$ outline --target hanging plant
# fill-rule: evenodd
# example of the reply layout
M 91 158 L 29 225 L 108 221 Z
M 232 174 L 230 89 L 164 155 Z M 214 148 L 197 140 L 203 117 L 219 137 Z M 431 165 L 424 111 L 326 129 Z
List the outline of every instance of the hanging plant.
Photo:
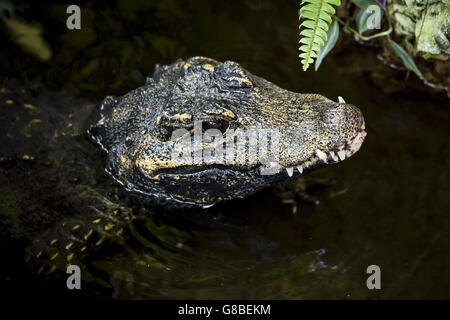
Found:
M 316 72 L 324 58 L 332 49 L 336 43 L 339 36 L 339 23 L 352 32 L 361 40 L 366 41 L 379 37 L 387 36 L 389 45 L 400 58 L 407 69 L 413 72 L 421 78 L 423 77 L 413 60 L 404 49 L 390 38 L 392 27 L 388 17 L 384 14 L 385 8 L 385 2 L 381 0 L 351 0 L 360 10 L 356 20 L 358 31 L 335 15 L 335 9 L 333 6 L 340 6 L 342 0 L 302 0 L 299 12 L 300 27 L 300 53 L 301 63 L 305 72 L 308 68 L 315 61 Z M 379 20 L 384 16 L 388 23 L 388 29 L 370 36 L 365 36 L 362 34 L 371 29 L 366 25 L 374 12 L 370 10 L 375 5 L 380 11 Z

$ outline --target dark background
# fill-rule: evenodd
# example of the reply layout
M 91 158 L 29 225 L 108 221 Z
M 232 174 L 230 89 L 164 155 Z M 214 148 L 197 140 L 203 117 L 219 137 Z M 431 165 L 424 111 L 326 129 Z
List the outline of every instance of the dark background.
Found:
M 166 251 L 159 241 L 151 251 L 144 247 L 136 247 L 139 258 L 120 255 L 106 258 L 99 253 L 98 259 L 106 264 L 103 275 L 110 286 L 107 296 L 123 298 L 258 299 L 386 298 L 390 299 L 449 298 L 450 280 L 449 235 L 449 128 L 448 97 L 442 92 L 431 90 L 412 74 L 390 68 L 377 58 L 381 48 L 363 47 L 342 31 L 336 47 L 324 61 L 318 72 L 302 71 L 298 51 L 298 1 L 247 0 L 243 1 L 175 1 L 78 1 L 82 14 L 82 30 L 70 31 L 65 26 L 67 2 L 14 1 L 15 15 L 21 21 L 40 24 L 42 37 L 52 52 L 51 60 L 39 61 L 36 54 L 16 42 L 4 23 L 0 23 L 0 76 L 3 86 L 44 87 L 51 91 L 97 103 L 106 95 L 120 95 L 145 83 L 145 78 L 153 73 L 155 64 L 169 64 L 180 58 L 202 55 L 222 61 L 231 60 L 238 62 L 249 71 L 291 91 L 320 93 L 336 101 L 338 94 L 361 109 L 365 117 L 368 136 L 360 151 L 350 159 L 315 172 L 310 176 L 327 181 L 326 186 L 307 190 L 321 202 L 317 206 L 300 203 L 296 215 L 268 189 L 245 200 L 221 206 L 208 216 L 187 222 L 174 216 L 149 217 L 156 225 L 170 227 L 189 237 L 189 247 L 176 251 Z M 2 281 L 25 290 L 30 277 L 22 259 L 24 239 L 7 248 L 2 260 Z M 0 210 L 3 214 L 16 204 L 15 195 L 10 192 L 20 182 L 2 179 L 0 187 Z M 373 264 L 379 265 L 382 273 L 382 289 L 371 291 L 366 288 L 366 267 Z M 59 283 L 39 282 L 29 289 L 66 293 Z M 44 112 L 68 112 L 72 105 L 55 110 L 40 106 Z M 152 263 L 143 266 L 136 262 L 153 255 Z M 82 294 L 97 295 L 88 283 Z M 169 235 L 156 233 L 160 241 L 172 241 Z M 92 161 L 101 164 L 104 160 L 99 152 Z M 6 176 L 7 167 L 3 166 L 0 175 Z M 30 167 L 31 172 L 39 171 L 39 167 Z M 0 123 L 5 125 L 7 117 L 2 117 Z

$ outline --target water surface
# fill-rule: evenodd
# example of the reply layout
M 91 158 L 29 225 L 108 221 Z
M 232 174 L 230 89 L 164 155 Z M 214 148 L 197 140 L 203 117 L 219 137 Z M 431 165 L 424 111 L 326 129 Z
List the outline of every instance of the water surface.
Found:
M 157 3 L 141 1 L 108 3 L 86 1 L 82 9 L 85 14 L 81 31 L 66 31 L 60 5 L 35 5 L 23 3 L 17 6 L 19 13 L 42 24 L 47 39 L 53 50 L 53 58 L 48 62 L 37 62 L 11 43 L 2 52 L 2 78 L 13 77 L 28 85 L 38 81 L 53 90 L 64 90 L 69 94 L 98 102 L 106 95 L 120 95 L 144 83 L 157 63 L 164 64 L 199 54 L 222 61 L 234 59 L 250 71 L 292 91 L 320 93 L 336 101 L 338 94 L 361 109 L 365 117 L 368 135 L 360 151 L 349 160 L 315 171 L 311 176 L 327 182 L 325 186 L 308 188 L 321 204 L 299 203 L 296 214 L 269 189 L 243 200 L 238 200 L 194 215 L 170 214 L 142 218 L 140 233 L 144 239 L 131 251 L 108 254 L 108 260 L 100 253 L 94 265 L 110 288 L 99 293 L 88 283 L 85 290 L 91 294 L 104 294 L 116 298 L 266 299 L 379 298 L 449 298 L 450 281 L 449 158 L 449 104 L 446 95 L 407 89 L 411 79 L 405 80 L 405 72 L 373 67 L 382 75 L 369 73 L 371 63 L 380 63 L 373 49 L 362 48 L 345 35 L 341 38 L 336 49 L 326 58 L 318 72 L 302 72 L 298 56 L 298 2 L 287 3 L 265 0 L 220 3 L 213 1 L 172 1 Z M 379 265 L 382 273 L 382 290 L 368 290 L 366 268 L 370 265 Z M 379 78 L 390 80 L 380 86 Z M 97 162 L 105 161 L 99 152 Z M 10 264 L 21 264 L 12 258 Z

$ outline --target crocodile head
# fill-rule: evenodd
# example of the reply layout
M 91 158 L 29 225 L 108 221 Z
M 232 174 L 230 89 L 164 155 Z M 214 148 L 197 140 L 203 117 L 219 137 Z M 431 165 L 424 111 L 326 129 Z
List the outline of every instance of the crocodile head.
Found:
M 222 200 L 245 196 L 275 182 L 283 181 L 325 164 L 335 163 L 350 157 L 360 148 L 365 136 L 363 115 L 355 106 L 345 103 L 341 97 L 337 103 L 317 94 L 301 94 L 288 91 L 248 72 L 237 63 L 229 61 L 223 63 L 204 57 L 196 57 L 164 66 L 157 66 L 152 78 L 148 79 L 146 85 L 136 89 L 121 97 L 107 97 L 100 107 L 100 120 L 88 130 L 89 136 L 108 153 L 106 171 L 127 189 L 143 194 L 207 207 Z

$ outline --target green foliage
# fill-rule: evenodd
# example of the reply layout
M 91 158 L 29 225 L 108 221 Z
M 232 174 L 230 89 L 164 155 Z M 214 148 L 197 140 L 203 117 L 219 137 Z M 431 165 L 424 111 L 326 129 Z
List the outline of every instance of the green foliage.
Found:
M 335 19 L 331 25 L 327 33 L 327 40 L 325 43 L 325 45 L 320 47 L 320 50 L 315 62 L 315 71 L 317 71 L 321 63 L 324 58 L 331 50 L 335 45 L 339 36 L 339 25 L 337 21 Z
M 351 0 L 355 5 L 360 8 L 356 21 L 358 27 L 358 31 L 354 29 L 347 23 L 341 20 L 339 17 L 333 16 L 334 22 L 331 17 L 336 12 L 332 5 L 339 6 L 342 0 L 302 0 L 299 12 L 300 28 L 300 53 L 299 55 L 304 71 L 315 61 L 315 70 L 317 71 L 323 59 L 331 50 L 334 46 L 339 35 L 339 30 L 338 23 L 342 24 L 349 30 L 358 36 L 361 40 L 366 41 L 379 37 L 387 36 L 389 45 L 393 50 L 401 59 L 406 68 L 421 78 L 424 78 L 411 57 L 403 48 L 392 40 L 389 36 L 392 31 L 392 25 L 387 17 L 385 17 L 390 27 L 386 30 L 366 37 L 362 33 L 368 30 L 367 23 L 369 19 L 373 18 L 374 10 L 367 10 L 372 6 L 380 7 L 378 19 L 382 18 L 385 10 L 384 5 L 382 5 L 376 0 Z
M 321 49 L 327 40 L 327 32 L 332 21 L 331 15 L 335 14 L 335 10 L 332 5 L 340 6 L 341 0 L 302 0 L 301 6 L 299 13 L 299 19 L 302 20 L 300 27 L 304 29 L 300 33 L 301 38 L 299 42 L 301 45 L 299 49 L 301 53 L 299 55 L 304 71 L 306 71 L 310 64 L 314 62 L 314 58 L 317 58 Z
M 393 40 L 389 39 L 389 44 L 390 46 L 394 51 L 401 59 L 403 63 L 407 69 L 413 71 L 418 77 L 423 78 L 423 76 L 419 69 L 417 67 L 414 61 L 404 49 L 399 45 L 395 42 Z

